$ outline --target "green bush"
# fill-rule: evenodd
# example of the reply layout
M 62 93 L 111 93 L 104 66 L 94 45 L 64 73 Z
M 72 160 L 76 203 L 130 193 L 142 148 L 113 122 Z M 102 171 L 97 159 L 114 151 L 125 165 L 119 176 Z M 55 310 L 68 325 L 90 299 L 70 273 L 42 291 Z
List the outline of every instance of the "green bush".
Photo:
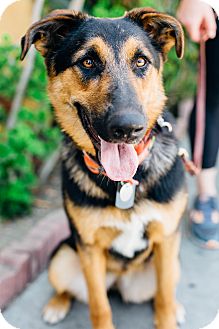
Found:
M 2 106 L 0 108 L 0 208 L 0 213 L 2 217 L 12 217 L 29 212 L 33 203 L 33 189 L 37 187 L 38 179 L 38 171 L 42 163 L 57 146 L 60 139 L 58 128 L 53 126 L 53 115 L 46 93 L 47 80 L 43 60 L 39 55 L 37 55 L 35 67 L 30 80 L 23 104 L 20 110 L 15 128 L 8 130 L 6 129 L 7 109 Z M 0 46 L 0 97 L 9 102 L 12 100 L 21 71 L 21 63 L 19 59 L 20 52 L 20 48 L 11 44 L 9 39 L 5 38 Z

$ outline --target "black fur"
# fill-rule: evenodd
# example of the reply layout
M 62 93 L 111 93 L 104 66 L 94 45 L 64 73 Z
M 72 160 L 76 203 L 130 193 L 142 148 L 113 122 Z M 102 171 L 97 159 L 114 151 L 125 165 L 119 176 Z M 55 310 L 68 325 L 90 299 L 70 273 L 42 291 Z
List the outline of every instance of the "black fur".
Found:
M 74 204 L 82 206 L 105 207 L 115 204 L 114 203 L 112 199 L 112 198 L 103 199 L 95 197 L 90 196 L 83 191 L 80 190 L 79 186 L 75 183 L 73 179 L 70 178 L 68 172 L 65 167 L 66 166 L 63 166 L 62 173 L 62 178 L 64 189 L 68 196 L 74 203 Z
M 147 193 L 147 198 L 154 201 L 161 203 L 166 203 L 172 200 L 173 196 L 181 189 L 184 183 L 185 177 L 184 169 L 183 167 L 182 160 L 178 157 L 176 157 L 175 161 L 171 169 L 155 183 L 155 185 L 150 188 Z

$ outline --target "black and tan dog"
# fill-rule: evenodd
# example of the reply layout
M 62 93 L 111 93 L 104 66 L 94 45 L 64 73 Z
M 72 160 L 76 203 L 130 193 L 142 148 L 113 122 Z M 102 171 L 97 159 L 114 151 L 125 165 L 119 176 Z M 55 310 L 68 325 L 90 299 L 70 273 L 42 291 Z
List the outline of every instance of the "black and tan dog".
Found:
M 174 137 L 161 117 L 166 100 L 162 82 L 162 69 L 168 51 L 175 46 L 177 56 L 181 58 L 183 54 L 183 31 L 177 20 L 170 16 L 147 8 L 140 8 L 126 13 L 124 17 L 116 19 L 98 19 L 79 12 L 67 10 L 58 10 L 31 26 L 22 40 L 22 60 L 32 44 L 44 56 L 49 78 L 48 92 L 64 136 L 62 157 L 63 193 L 65 210 L 68 216 L 72 235 L 61 244 L 54 254 L 49 267 L 49 279 L 57 293 L 50 301 L 42 313 L 46 322 L 55 323 L 64 318 L 70 308 L 71 298 L 76 298 L 89 303 L 92 323 L 94 329 L 114 329 L 106 290 L 113 285 L 117 287 L 125 301 L 141 302 L 153 298 L 155 299 L 155 322 L 158 329 L 175 329 L 177 325 L 177 315 L 178 309 L 175 297 L 175 291 L 179 273 L 178 255 L 179 245 L 179 236 L 178 227 L 186 202 L 186 194 L 184 186 L 184 173 Z

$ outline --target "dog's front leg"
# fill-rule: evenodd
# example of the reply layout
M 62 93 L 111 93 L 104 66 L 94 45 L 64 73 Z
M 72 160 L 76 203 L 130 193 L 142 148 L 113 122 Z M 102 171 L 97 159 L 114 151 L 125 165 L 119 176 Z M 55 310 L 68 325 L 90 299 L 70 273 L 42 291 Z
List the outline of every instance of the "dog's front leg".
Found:
M 155 265 L 157 277 L 157 290 L 155 298 L 155 321 L 157 329 L 177 329 L 176 308 L 176 299 L 175 301 L 176 285 L 178 280 L 179 274 L 179 265 L 178 260 L 179 242 L 180 238 L 179 233 L 175 233 L 169 237 L 165 237 L 158 242 L 154 244 L 154 253 Z
M 113 325 L 112 320 L 111 310 L 107 295 L 106 286 L 106 258 L 103 249 L 98 246 L 84 246 L 79 248 L 79 252 L 81 263 L 85 277 L 87 285 L 89 300 L 90 314 L 92 323 L 94 329 L 114 329 Z

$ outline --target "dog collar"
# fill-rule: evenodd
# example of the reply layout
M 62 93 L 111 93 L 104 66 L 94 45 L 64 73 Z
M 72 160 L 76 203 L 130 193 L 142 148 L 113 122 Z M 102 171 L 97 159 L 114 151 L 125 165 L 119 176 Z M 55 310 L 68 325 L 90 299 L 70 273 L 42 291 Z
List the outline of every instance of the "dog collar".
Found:
M 136 187 L 140 182 L 136 180 L 132 178 L 127 181 L 117 181 L 117 187 L 115 201 L 115 205 L 117 208 L 125 210 L 133 207 L 135 199 Z M 153 146 L 156 136 L 152 133 L 152 129 L 150 129 L 139 144 L 134 147 L 138 156 L 139 166 L 148 155 Z M 108 177 L 106 173 L 104 168 L 95 160 L 84 151 L 83 150 L 83 155 L 85 164 L 90 171 L 95 174 L 99 175 L 103 175 Z

